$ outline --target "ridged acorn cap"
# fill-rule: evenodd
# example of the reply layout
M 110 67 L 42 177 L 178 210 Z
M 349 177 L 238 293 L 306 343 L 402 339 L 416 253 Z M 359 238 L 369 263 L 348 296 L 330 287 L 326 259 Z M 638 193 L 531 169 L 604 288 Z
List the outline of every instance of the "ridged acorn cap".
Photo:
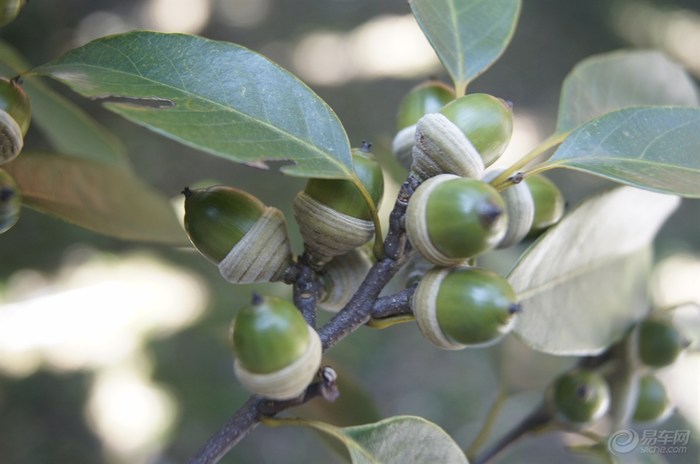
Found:
M 31 120 L 31 111 L 28 97 L 24 91 L 15 80 L 9 80 L 5 78 L 0 78 L 0 164 L 8 162 L 15 158 L 21 151 L 23 147 L 23 138 L 27 131 Z
M 320 339 L 315 330 L 306 324 L 298 309 L 291 303 L 277 297 L 262 297 L 254 295 L 251 304 L 240 310 L 233 323 L 232 342 L 236 359 L 234 363 L 235 374 L 244 386 L 251 391 L 266 397 L 279 400 L 294 398 L 300 395 L 312 381 L 320 366 L 322 349 Z
M 371 219 L 371 213 L 363 197 L 351 181 L 340 179 L 310 179 L 305 189 L 296 196 L 294 203 L 294 214 L 304 241 L 305 250 L 311 258 L 311 265 L 319 270 L 334 257 L 342 255 L 370 240 L 374 233 L 374 225 Z M 377 208 L 381 201 L 384 186 L 381 168 L 369 151 L 369 144 L 362 149 L 353 149 L 353 165 L 358 177 L 370 194 Z
M 521 310 L 514 291 L 507 281 L 494 272 L 477 268 L 441 268 L 437 267 L 424 275 L 417 287 L 411 302 L 413 312 L 422 334 L 432 343 L 441 349 L 456 350 L 468 347 L 485 347 L 497 342 L 512 329 L 516 316 Z
M 564 373 L 553 381 L 548 388 L 546 395 L 547 405 L 554 418 L 562 424 L 577 429 L 585 428 L 601 418 L 607 413 L 610 403 L 610 390 L 603 376 L 597 371 L 581 368 L 577 368 Z
M 234 283 L 250 283 L 280 280 L 292 261 L 291 248 L 286 228 L 286 222 L 282 213 L 275 208 L 267 207 L 254 196 L 232 187 L 215 186 L 210 188 L 191 190 L 185 187 L 185 228 L 194 246 L 207 258 L 218 265 L 221 274 L 228 281 Z
M 506 189 L 499 192 L 505 203 L 508 220 L 506 233 L 497 246 L 497 248 L 508 248 L 520 242 L 527 236 L 531 229 L 535 213 L 535 207 L 533 198 L 529 188 L 523 182 L 509 185 Z M 487 173 L 482 180 L 485 182 L 489 182 L 494 179 L 504 171 L 504 169 L 496 169 Z
M 392 142 L 392 152 L 399 162 L 407 169 L 411 169 L 412 159 L 412 152 L 415 138 L 416 126 L 419 119 L 428 113 L 435 113 L 446 104 L 455 98 L 454 90 L 443 82 L 431 79 L 412 88 L 404 97 L 399 105 L 397 116 L 397 133 Z
M 318 275 L 322 284 L 318 304 L 321 309 L 332 312 L 338 312 L 345 306 L 356 292 L 363 281 L 372 265 L 372 262 L 365 247 L 359 247 L 343 255 L 333 258 Z
M 499 98 L 484 93 L 476 93 L 463 96 L 445 105 L 439 112 L 445 116 L 461 130 L 482 157 L 485 166 L 489 166 L 498 159 L 505 150 L 511 138 L 513 129 L 512 114 L 512 109 L 509 103 Z
M 406 215 L 406 226 L 408 238 L 417 250 L 428 260 L 438 265 L 447 266 L 462 264 L 472 257 L 494 248 L 501 240 L 506 232 L 507 220 L 504 201 L 494 188 L 480 180 L 464 178 L 448 174 L 442 174 L 429 179 L 418 187 L 409 202 Z
M 10 174 L 0 168 L 0 234 L 4 233 L 17 223 L 21 210 L 21 193 L 15 181 Z

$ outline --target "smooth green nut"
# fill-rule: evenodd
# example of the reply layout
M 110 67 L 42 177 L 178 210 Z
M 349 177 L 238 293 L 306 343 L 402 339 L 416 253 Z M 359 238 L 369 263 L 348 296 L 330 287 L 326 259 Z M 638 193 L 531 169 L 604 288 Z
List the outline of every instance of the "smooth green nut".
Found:
M 445 105 L 439 112 L 445 116 L 464 133 L 482 157 L 485 165 L 488 166 L 497 160 L 505 150 L 511 138 L 513 129 L 512 107 L 502 99 L 484 93 L 476 93 L 463 96 Z
M 292 303 L 277 297 L 262 297 L 254 295 L 252 303 L 242 308 L 237 315 L 233 327 L 233 345 L 235 354 L 243 367 L 252 372 L 259 373 L 268 373 L 276 371 L 285 367 L 301 356 L 310 341 L 306 323 L 300 312 Z
M 535 175 L 526 178 L 524 182 L 529 189 L 534 201 L 535 208 L 534 217 L 529 235 L 536 235 L 553 225 L 559 222 L 564 213 L 565 206 L 565 202 L 560 190 L 552 181 L 542 175 Z
M 15 181 L 10 174 L 0 168 L 0 234 L 5 232 L 17 223 L 21 210 L 21 193 Z
M 660 423 L 669 417 L 673 411 L 673 407 L 667 395 L 664 385 L 654 375 L 646 374 L 639 379 L 639 385 L 637 401 L 633 416 L 634 422 L 656 423 Z
M 24 6 L 28 0 L 0 0 L 0 26 L 3 26 L 13 21 L 18 15 L 21 10 Z
M 416 191 L 409 202 L 406 217 L 406 227 L 409 240 L 424 257 L 435 264 L 446 266 L 464 263 L 468 259 L 492 249 L 500 242 L 506 232 L 507 224 L 505 204 L 499 193 L 487 183 L 479 180 L 460 177 L 448 174 L 443 174 L 434 177 L 423 183 Z
M 476 268 L 435 268 L 426 274 L 421 280 L 412 299 L 412 308 L 421 331 L 432 343 L 443 349 L 461 349 L 467 347 L 482 347 L 494 344 L 512 329 L 517 314 L 521 312 L 521 306 L 517 303 L 515 292 L 506 280 L 492 271 Z
M 363 220 L 371 220 L 372 216 L 365 200 L 352 182 L 348 180 L 334 179 L 309 179 L 304 192 L 314 199 L 338 212 Z M 352 152 L 353 167 L 358 177 L 367 190 L 375 204 L 378 207 L 383 195 L 384 184 L 381 168 L 370 152 L 355 148 Z
M 645 365 L 655 368 L 665 367 L 673 363 L 687 346 L 688 342 L 673 324 L 670 320 L 659 318 L 649 318 L 640 322 L 635 329 L 635 333 L 637 338 L 638 359 Z
M 397 123 L 398 130 L 415 125 L 422 116 L 429 113 L 437 112 L 444 106 L 455 98 L 454 90 L 446 84 L 438 80 L 431 79 L 415 86 L 407 93 L 401 101 L 398 108 Z
M 282 400 L 294 398 L 302 394 L 315 377 L 319 369 L 322 357 L 322 346 L 318 333 L 306 323 L 298 309 L 291 303 L 279 298 L 254 295 L 251 303 L 240 310 L 232 324 L 232 344 L 235 356 L 234 371 L 236 376 L 246 389 L 252 392 L 271 399 Z
M 185 227 L 192 243 L 202 254 L 213 262 L 217 264 L 223 260 L 229 252 L 244 236 L 261 216 L 265 208 L 264 204 L 253 196 L 243 191 L 231 187 L 221 186 L 214 186 L 209 188 L 192 190 L 186 188 L 182 191 L 185 196 Z
M 596 371 L 578 368 L 560 375 L 549 387 L 546 394 L 548 407 L 556 420 L 565 425 L 577 428 L 583 428 L 600 419 L 608 410 L 610 403 L 610 393 L 608 385 L 602 375 Z

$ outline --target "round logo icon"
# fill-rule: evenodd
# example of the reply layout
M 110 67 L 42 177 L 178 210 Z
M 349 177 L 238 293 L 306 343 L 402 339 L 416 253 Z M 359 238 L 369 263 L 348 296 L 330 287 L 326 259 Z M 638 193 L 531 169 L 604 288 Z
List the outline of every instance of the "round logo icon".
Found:
M 639 443 L 639 436 L 636 431 L 629 429 L 622 429 L 615 432 L 609 437 L 608 444 L 608 448 L 613 454 L 620 455 L 629 453 L 637 447 Z

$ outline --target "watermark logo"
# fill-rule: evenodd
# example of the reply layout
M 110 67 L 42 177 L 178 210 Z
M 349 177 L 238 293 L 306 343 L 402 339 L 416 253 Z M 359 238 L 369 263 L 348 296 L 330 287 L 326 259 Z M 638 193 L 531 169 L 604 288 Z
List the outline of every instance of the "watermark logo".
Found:
M 636 431 L 629 429 L 622 429 L 615 432 L 609 437 L 608 444 L 608 448 L 613 454 L 620 455 L 626 454 L 632 452 L 638 446 L 640 441 L 638 433 Z
M 640 453 L 645 454 L 681 454 L 686 452 L 690 437 L 690 430 L 659 430 L 653 429 L 647 430 L 643 430 L 641 436 L 637 431 L 630 429 L 622 429 L 615 432 L 609 437 L 608 444 L 608 448 L 614 455 L 624 455 L 636 450 Z

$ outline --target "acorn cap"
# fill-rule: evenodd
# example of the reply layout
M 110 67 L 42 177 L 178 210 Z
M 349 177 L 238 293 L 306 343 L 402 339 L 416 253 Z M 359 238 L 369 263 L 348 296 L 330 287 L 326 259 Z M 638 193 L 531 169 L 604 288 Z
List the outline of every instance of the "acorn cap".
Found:
M 363 197 L 351 181 L 340 179 L 310 179 L 304 190 L 310 197 L 339 212 L 363 220 L 372 220 L 372 215 Z M 371 153 L 355 147 L 352 152 L 353 167 L 359 179 L 368 191 L 377 208 L 382 200 L 384 186 L 381 168 Z
M 227 281 L 238 284 L 273 281 L 280 280 L 292 262 L 292 253 L 284 216 L 277 208 L 267 207 L 255 197 L 237 189 L 221 186 L 215 186 L 204 189 L 191 190 L 186 187 L 183 192 L 185 196 L 185 227 L 192 243 L 202 254 L 217 265 L 221 274 Z
M 335 179 L 310 179 L 305 189 L 296 196 L 293 204 L 295 218 L 304 241 L 305 251 L 309 257 L 309 264 L 316 270 L 320 269 L 333 258 L 344 254 L 370 240 L 374 234 L 374 225 L 370 211 L 361 194 L 350 181 Z M 369 151 L 370 144 L 364 144 L 362 149 L 353 149 L 353 162 L 356 173 L 378 208 L 383 194 L 383 180 L 381 168 Z
M 373 264 L 364 247 L 359 247 L 343 255 L 333 258 L 318 275 L 321 283 L 321 293 L 318 299 L 318 306 L 322 309 L 332 312 L 338 312 L 345 306 L 356 292 Z
M 408 205 L 406 217 L 406 227 L 409 240 L 424 257 L 435 264 L 446 266 L 461 264 L 472 257 L 494 248 L 500 241 L 506 232 L 507 220 L 504 201 L 495 189 L 482 181 L 460 177 L 448 174 L 442 174 L 429 179 L 417 188 Z
M 21 210 L 21 193 L 15 181 L 10 174 L 0 168 L 0 234 L 4 233 L 12 227 L 18 221 Z
M 508 220 L 507 229 L 504 236 L 498 244 L 496 248 L 507 248 L 519 243 L 527 236 L 531 229 L 535 212 L 535 207 L 532 195 L 528 187 L 522 182 L 508 185 L 507 188 L 499 192 L 505 203 Z M 494 169 L 486 174 L 483 179 L 484 182 L 489 182 L 494 179 L 504 171 L 504 169 Z
M 480 154 L 486 166 L 492 164 L 505 150 L 511 138 L 513 127 L 511 106 L 502 99 L 484 93 L 476 93 L 463 96 L 445 105 L 439 112 L 444 115 L 464 133 Z

